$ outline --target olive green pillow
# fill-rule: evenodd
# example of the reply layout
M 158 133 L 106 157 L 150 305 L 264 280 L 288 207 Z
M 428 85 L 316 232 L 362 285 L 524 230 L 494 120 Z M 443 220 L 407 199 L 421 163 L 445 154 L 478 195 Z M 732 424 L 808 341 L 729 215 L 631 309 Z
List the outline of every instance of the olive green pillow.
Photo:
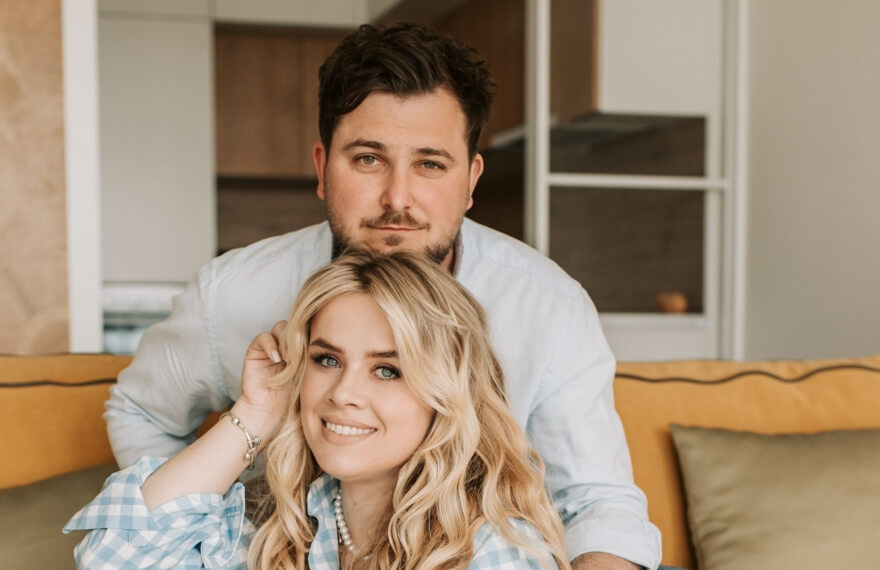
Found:
M 72 515 L 99 493 L 106 478 L 117 469 L 116 464 L 108 464 L 58 476 L 28 485 L 0 490 L 0 567 L 21 570 L 55 570 L 74 569 L 73 548 L 85 536 L 85 531 L 73 532 L 67 535 L 62 533 L 62 528 Z
M 671 430 L 683 475 L 689 524 L 700 570 L 869 568 L 880 564 L 880 430 L 852 430 L 805 434 L 768 435 L 728 430 L 688 427 L 672 424 Z

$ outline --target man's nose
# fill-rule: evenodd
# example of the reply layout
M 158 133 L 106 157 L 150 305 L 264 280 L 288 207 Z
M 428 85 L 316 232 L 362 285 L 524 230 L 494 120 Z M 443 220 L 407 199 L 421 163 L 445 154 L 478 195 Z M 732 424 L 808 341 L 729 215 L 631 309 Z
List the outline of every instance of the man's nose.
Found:
M 383 181 L 385 185 L 383 191 L 381 198 L 383 208 L 393 211 L 403 211 L 409 208 L 412 203 L 412 194 L 411 181 L 407 175 L 406 169 L 402 168 L 391 168 Z

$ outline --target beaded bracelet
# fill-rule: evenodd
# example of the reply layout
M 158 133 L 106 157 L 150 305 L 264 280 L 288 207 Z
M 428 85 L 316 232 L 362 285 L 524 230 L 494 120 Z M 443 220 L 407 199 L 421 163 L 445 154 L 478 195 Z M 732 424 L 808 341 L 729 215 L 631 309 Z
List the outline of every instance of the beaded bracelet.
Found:
M 247 450 L 244 457 L 248 463 L 247 468 L 249 470 L 253 470 L 256 464 L 257 452 L 259 446 L 262 441 L 262 437 L 252 435 L 248 430 L 241 422 L 239 418 L 229 412 L 225 412 L 220 417 L 221 420 L 227 416 L 231 419 L 232 423 L 243 431 L 247 439 Z

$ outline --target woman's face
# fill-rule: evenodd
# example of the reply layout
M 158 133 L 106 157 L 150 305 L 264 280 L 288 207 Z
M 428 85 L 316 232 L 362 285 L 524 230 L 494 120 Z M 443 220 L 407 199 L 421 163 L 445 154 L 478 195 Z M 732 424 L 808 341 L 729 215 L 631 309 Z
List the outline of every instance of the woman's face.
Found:
M 425 437 L 433 415 L 432 410 L 416 398 L 402 377 L 395 343 L 390 325 L 377 304 L 365 293 L 350 293 L 336 298 L 323 307 L 312 320 L 306 366 L 300 395 L 302 423 L 305 437 L 319 465 L 324 471 L 346 483 L 367 483 L 393 486 L 399 467 L 413 454 Z

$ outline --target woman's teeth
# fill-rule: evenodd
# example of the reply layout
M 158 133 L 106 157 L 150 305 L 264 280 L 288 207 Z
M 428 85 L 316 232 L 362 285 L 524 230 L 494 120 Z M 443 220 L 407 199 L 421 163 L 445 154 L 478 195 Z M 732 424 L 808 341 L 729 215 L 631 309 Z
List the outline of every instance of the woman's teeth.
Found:
M 329 430 L 340 435 L 362 435 L 371 433 L 377 430 L 373 428 L 368 429 L 366 428 L 360 428 L 336 424 L 335 424 L 325 420 L 325 427 Z

